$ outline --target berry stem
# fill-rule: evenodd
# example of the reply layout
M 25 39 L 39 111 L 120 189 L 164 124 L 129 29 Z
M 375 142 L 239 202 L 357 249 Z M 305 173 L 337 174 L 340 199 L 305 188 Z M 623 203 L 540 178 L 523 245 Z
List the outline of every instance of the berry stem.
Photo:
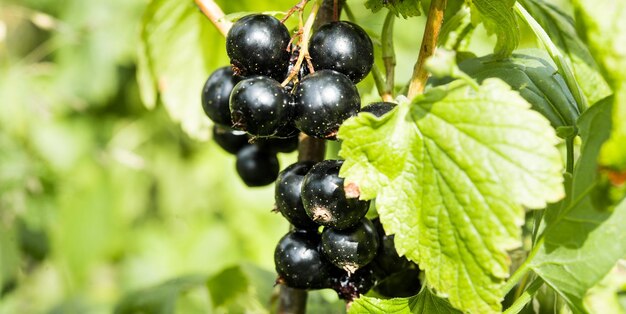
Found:
M 196 4 L 203 13 L 203 14 L 209 18 L 209 19 L 220 32 L 225 38 L 228 32 L 232 26 L 231 22 L 223 18 L 225 15 L 221 8 L 212 0 L 195 0 Z
M 382 100 L 388 102 L 392 102 L 393 100 L 393 96 L 389 93 L 387 93 L 387 83 L 380 68 L 374 63 L 372 67 L 372 73 L 378 93 Z
M 393 35 L 393 30 L 395 18 L 395 14 L 389 10 L 384 22 L 382 32 L 382 56 L 385 68 L 386 83 L 384 93 L 382 98 L 386 101 L 385 97 L 392 99 L 394 98 L 393 91 L 394 93 L 396 59 L 395 55 Z
M 300 2 L 293 7 L 286 13 L 284 18 L 281 21 L 281 23 L 284 23 L 294 12 L 299 11 L 297 12 L 302 12 L 304 8 L 309 0 L 301 0 Z
M 294 289 L 281 284 L 279 298 L 278 313 L 296 313 L 298 314 L 306 312 L 307 294 L 306 290 Z M 313 138 L 301 133 L 299 138 L 298 155 L 298 161 L 313 161 L 317 162 L 323 160 L 325 155 L 325 140 Z M 322 25 L 332 20 L 334 9 L 334 4 L 333 0 L 324 0 L 319 10 L 319 14 L 314 18 L 313 29 L 317 29 Z M 339 1 L 338 6 L 338 12 L 340 11 L 344 1 Z M 308 37 L 304 37 L 308 42 Z M 300 55 L 303 55 L 302 50 Z
M 288 76 L 281 84 L 282 86 L 286 86 L 299 72 L 303 62 L 308 56 L 309 54 L 308 50 L 309 40 L 315 19 L 320 6 L 318 1 L 316 1 L 313 6 L 305 24 L 302 30 L 302 34 L 300 38 L 300 49 L 297 61 Z
M 413 74 L 410 83 L 407 98 L 412 99 L 423 92 L 428 78 L 428 73 L 425 67 L 426 60 L 434 54 L 439 35 L 443 22 L 444 13 L 447 1 L 448 0 L 432 0 L 427 18 L 426 25 L 419 54 L 418 59 L 414 67 Z

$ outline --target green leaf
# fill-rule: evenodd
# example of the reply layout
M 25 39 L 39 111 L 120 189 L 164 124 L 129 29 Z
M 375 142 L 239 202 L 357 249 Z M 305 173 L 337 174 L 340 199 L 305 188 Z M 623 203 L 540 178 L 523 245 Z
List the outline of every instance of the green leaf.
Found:
M 578 18 L 577 22 L 581 22 L 580 29 L 584 31 L 590 48 L 594 56 L 603 69 L 607 80 L 615 92 L 612 118 L 613 128 L 610 138 L 603 147 L 599 157 L 601 166 L 605 167 L 617 172 L 616 176 L 621 177 L 615 185 L 624 185 L 626 180 L 626 132 L 626 71 L 626 20 L 626 2 L 618 0 L 605 1 L 581 0 L 573 0 L 574 6 Z
M 626 313 L 626 306 L 620 305 L 619 294 L 626 291 L 626 260 L 621 260 L 605 277 L 602 281 L 591 289 L 590 290 L 585 297 L 584 303 L 586 308 L 592 313 L 601 313 L 610 314 L 608 313 L 622 314 Z
M 176 308 L 176 302 L 179 295 L 193 288 L 200 286 L 205 282 L 206 278 L 202 276 L 187 276 L 174 279 L 154 287 L 132 293 L 124 297 L 118 304 L 115 309 L 115 314 L 153 313 L 165 314 L 174 313 Z
M 523 6 L 536 20 L 543 28 L 573 67 L 575 78 L 582 89 L 589 103 L 592 104 L 605 97 L 611 94 L 611 90 L 599 71 L 598 67 L 587 46 L 577 34 L 573 19 L 560 9 L 554 5 L 541 0 L 519 0 Z
M 497 312 L 501 309 L 502 286 L 509 273 L 507 251 L 520 245 L 520 226 L 524 220 L 524 211 L 521 205 L 531 208 L 544 208 L 547 202 L 556 202 L 563 197 L 561 157 L 555 146 L 558 140 L 548 121 L 535 111 L 530 110 L 530 105 L 507 85 L 498 79 L 486 79 L 477 91 L 467 83 L 458 81 L 432 89 L 415 99 L 413 104 L 402 102 L 391 112 L 380 118 L 365 113 L 347 120 L 340 129 L 338 137 L 343 141 L 340 155 L 346 159 L 340 174 L 346 178 L 345 184 L 356 184 L 360 189 L 362 199 L 376 198 L 376 205 L 386 231 L 394 233 L 398 252 L 417 262 L 425 271 L 428 284 L 440 294 L 448 296 L 454 308 L 477 313 Z
M 266 307 L 269 303 L 275 280 L 275 274 L 261 269 L 248 263 L 227 268 L 211 278 L 207 282 L 207 287 L 212 300 L 215 307 L 225 307 L 237 312 L 241 311 L 250 312 L 266 312 Z
M 421 15 L 420 0 L 367 0 L 365 4 L 366 8 L 370 9 L 371 11 L 375 13 L 385 7 L 395 14 L 397 16 L 401 16 L 405 18 Z
M 509 56 L 517 46 L 520 40 L 520 35 L 516 17 L 513 8 L 516 0 L 471 0 L 472 7 L 472 19 L 476 25 L 478 21 L 482 21 L 487 31 L 491 33 L 495 33 L 497 37 L 497 41 L 494 50 L 494 54 L 499 58 Z
M 200 97 L 203 84 L 212 70 L 220 66 L 228 64 L 224 47 L 224 39 L 196 7 L 192 1 L 184 2 L 173 0 L 154 0 L 148 6 L 143 17 L 138 62 L 138 78 L 142 99 L 148 108 L 153 108 L 156 103 L 157 94 L 173 120 L 181 124 L 183 130 L 191 136 L 200 139 L 208 139 L 210 123 L 202 111 Z
M 522 97 L 531 104 L 533 109 L 540 113 L 549 120 L 554 128 L 574 125 L 579 114 L 576 103 L 570 91 L 548 55 L 543 51 L 535 49 L 529 49 L 520 51 L 505 59 L 499 60 L 495 55 L 490 55 L 479 58 L 466 60 L 459 64 L 460 69 L 480 82 L 491 77 L 500 78 L 520 93 Z
M 453 308 L 445 299 L 438 297 L 427 288 L 423 288 L 417 296 L 409 298 L 379 299 L 367 297 L 362 297 L 354 301 L 349 310 L 348 314 L 388 313 L 401 314 L 424 313 L 448 313 L 453 314 L 461 312 Z
M 618 260 L 626 255 L 626 231 L 623 227 L 623 223 L 626 219 L 626 201 L 622 201 L 612 212 L 595 210 L 589 193 L 597 183 L 597 156 L 601 146 L 609 135 L 611 97 L 606 99 L 592 107 L 582 115 L 578 124 L 583 142 L 581 149 L 581 155 L 574 172 L 571 191 L 568 196 L 555 211 L 546 213 L 546 228 L 543 236 L 540 240 L 530 266 L 548 284 L 560 294 L 576 312 L 586 312 L 583 303 L 583 299 L 588 290 L 598 283 L 613 267 Z

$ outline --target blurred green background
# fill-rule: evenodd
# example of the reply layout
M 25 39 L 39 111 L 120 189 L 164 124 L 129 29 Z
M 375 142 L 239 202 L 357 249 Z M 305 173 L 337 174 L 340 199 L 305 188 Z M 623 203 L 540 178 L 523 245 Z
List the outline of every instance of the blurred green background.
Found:
M 227 297 L 206 290 L 243 291 L 243 299 L 272 292 L 274 245 L 289 228 L 282 216 L 270 212 L 273 206 L 273 187 L 247 189 L 236 176 L 233 158 L 209 140 L 208 121 L 201 113 L 199 97 L 203 82 L 211 71 L 228 63 L 222 37 L 190 1 L 159 0 L 151 2 L 119 0 L 97 1 L 71 0 L 1 0 L 0 5 L 0 313 L 110 313 L 126 295 L 184 276 L 196 275 L 151 291 L 155 299 L 138 305 L 171 300 L 164 296 L 187 290 L 174 306 L 182 313 L 228 311 Z M 396 21 L 399 86 L 409 79 L 421 38 L 423 18 Z M 222 1 L 217 1 L 227 13 L 242 11 L 285 11 L 298 1 Z M 348 1 L 359 22 L 374 35 L 380 32 L 385 12 L 369 14 L 361 1 Z M 470 50 L 479 55 L 491 52 L 494 40 L 478 27 Z M 365 102 L 378 99 L 370 76 L 358 86 Z M 260 279 L 258 292 L 250 282 L 233 287 L 242 275 Z M 168 20 L 169 6 L 175 6 L 171 14 L 181 19 L 169 26 L 158 19 Z M 295 154 L 280 156 L 282 168 L 295 161 Z M 156 27 L 142 18 L 147 7 L 157 21 Z M 332 293 L 319 296 L 319 300 L 336 301 Z M 259 308 L 247 301 L 238 310 Z M 176 64 L 156 54 L 179 57 Z M 140 37 L 155 46 L 142 46 Z M 193 63 L 201 58 L 201 68 Z

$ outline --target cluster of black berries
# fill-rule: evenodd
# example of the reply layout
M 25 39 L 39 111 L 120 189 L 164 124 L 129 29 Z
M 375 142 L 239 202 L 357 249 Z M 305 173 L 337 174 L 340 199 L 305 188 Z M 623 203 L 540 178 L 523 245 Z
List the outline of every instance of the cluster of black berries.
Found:
M 364 218 L 371 203 L 359 199 L 358 187 L 344 187 L 344 180 L 338 176 L 343 161 L 327 160 L 317 163 L 306 161 L 293 164 L 280 173 L 276 153 L 293 151 L 297 148 L 299 132 L 315 138 L 334 140 L 341 124 L 348 118 L 363 110 L 380 117 L 394 107 L 392 103 L 375 103 L 360 109 L 360 97 L 355 85 L 368 74 L 373 64 L 373 48 L 371 40 L 362 28 L 355 24 L 343 21 L 332 22 L 322 26 L 311 36 L 308 52 L 293 44 L 288 29 L 273 16 L 255 14 L 246 16 L 234 23 L 227 36 L 227 51 L 232 66 L 219 69 L 210 76 L 203 89 L 202 100 L 204 111 L 215 122 L 214 139 L 224 150 L 237 155 L 237 172 L 248 186 L 266 185 L 276 180 L 275 192 L 276 208 L 295 228 L 280 240 L 275 251 L 275 264 L 279 282 L 293 288 L 306 289 L 334 288 L 342 299 L 351 300 L 368 291 L 378 282 L 374 289 L 380 294 L 391 297 L 416 294 L 419 287 L 419 271 L 415 264 L 399 256 L 395 250 L 392 236 L 385 236 L 380 223 Z M 309 53 L 310 64 L 303 65 L 300 53 Z M 405 288 L 397 289 L 393 280 L 401 280 Z
M 299 132 L 318 138 L 333 139 L 344 120 L 358 113 L 360 108 L 360 97 L 354 84 L 363 79 L 369 72 L 373 63 L 373 49 L 372 42 L 363 29 L 353 23 L 341 21 L 328 23 L 315 32 L 310 40 L 309 51 L 312 69 L 302 63 L 300 69 L 293 69 L 300 52 L 299 47 L 292 45 L 289 31 L 280 21 L 270 15 L 254 14 L 246 16 L 234 23 L 227 36 L 226 46 L 232 67 L 219 68 L 206 81 L 202 95 L 202 103 L 205 113 L 215 123 L 214 136 L 216 142 L 226 150 L 237 155 L 237 171 L 245 183 L 250 186 L 267 185 L 275 180 L 279 169 L 275 152 L 289 152 L 295 149 Z M 290 71 L 298 71 L 294 79 L 287 82 L 279 82 L 289 77 Z M 315 73 L 308 73 L 315 68 Z
M 275 250 L 275 267 L 279 276 L 278 282 L 293 288 L 306 289 L 319 289 L 330 288 L 335 289 L 341 298 L 351 300 L 368 291 L 380 280 L 380 284 L 374 289 L 381 295 L 391 297 L 414 295 L 419 291 L 419 269 L 405 258 L 397 255 L 392 237 L 385 234 L 378 220 L 371 221 L 365 217 L 370 205 L 369 201 L 360 200 L 357 187 L 344 187 L 344 180 L 338 176 L 343 160 L 325 160 L 319 163 L 307 162 L 300 162 L 290 165 L 279 174 L 275 187 L 276 209 L 296 228 L 284 236 L 279 242 Z M 396 289 L 396 281 L 402 281 L 402 288 Z

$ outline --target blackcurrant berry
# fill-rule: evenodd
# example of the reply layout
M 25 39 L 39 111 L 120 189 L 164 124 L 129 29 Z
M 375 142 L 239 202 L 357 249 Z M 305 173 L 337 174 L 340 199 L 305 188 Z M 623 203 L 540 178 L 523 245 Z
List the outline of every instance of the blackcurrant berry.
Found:
M 348 229 L 342 230 L 338 230 L 330 228 L 325 228 L 322 234 L 321 247 L 325 257 L 336 266 L 345 270 L 350 273 L 352 273 L 361 267 L 366 265 L 372 261 L 377 253 L 379 242 L 378 235 L 371 221 L 363 217 L 360 223 Z
M 234 86 L 243 78 L 234 74 L 230 66 L 217 69 L 209 76 L 202 90 L 201 100 L 203 109 L 207 116 L 215 123 L 230 127 L 232 124 L 229 106 L 229 97 Z
M 358 200 L 358 197 L 347 197 L 344 187 L 344 179 L 339 177 L 339 170 L 344 161 L 336 160 L 326 160 L 315 164 L 307 174 L 304 179 L 301 192 L 303 204 L 307 214 L 314 221 L 321 225 L 337 229 L 345 229 L 357 224 L 366 213 L 369 208 L 369 201 Z
M 368 74 L 372 67 L 374 61 L 372 41 L 363 29 L 356 24 L 345 21 L 336 21 L 324 25 L 311 37 L 309 50 L 315 70 L 328 69 L 334 70 L 342 73 L 348 76 L 352 81 L 356 83 L 360 81 Z
M 375 277 L 371 268 L 367 266 L 360 268 L 352 274 L 349 273 L 343 270 L 338 269 L 331 275 L 331 288 L 335 290 L 340 298 L 349 302 L 368 292 L 376 283 Z
M 331 284 L 330 280 L 334 267 L 322 255 L 318 250 L 320 238 L 316 230 L 308 232 L 295 230 L 288 233 L 279 241 L 274 253 L 275 267 L 279 277 L 277 282 L 283 283 L 292 288 L 303 289 L 317 289 L 328 288 Z
M 256 140 L 255 144 L 261 146 L 264 150 L 272 152 L 289 153 L 295 151 L 298 147 L 298 135 L 285 138 L 276 138 L 278 137 L 270 138 L 260 138 Z
M 216 143 L 222 148 L 226 151 L 232 154 L 235 154 L 245 146 L 249 145 L 249 135 L 245 132 L 231 129 L 227 127 L 221 125 L 215 124 L 213 127 L 213 138 Z
M 361 108 L 360 112 L 367 112 L 372 114 L 376 116 L 376 117 L 380 117 L 390 111 L 397 106 L 395 103 L 387 102 L 375 102 Z
M 280 128 L 285 126 L 289 121 L 290 110 L 291 106 L 290 101 L 290 96 L 282 87 L 278 82 L 270 78 L 262 76 L 257 76 L 240 81 L 233 89 L 230 98 L 230 110 L 234 128 L 243 130 L 254 136 L 271 136 L 277 133 Z
M 275 153 L 266 152 L 256 145 L 248 145 L 240 150 L 237 154 L 236 169 L 240 177 L 246 185 L 251 187 L 262 186 L 270 184 L 276 179 L 279 172 L 279 163 Z
M 384 230 L 378 218 L 377 218 L 372 221 L 378 234 L 380 241 L 378 252 L 372 264 L 373 267 L 378 278 L 384 278 L 396 272 L 408 269 L 418 269 L 418 265 L 410 261 L 405 257 L 398 254 L 395 247 L 394 239 L 394 235 L 386 235 Z
M 318 138 L 334 139 L 339 128 L 343 121 L 359 112 L 360 106 L 360 97 L 356 88 L 352 82 L 344 75 L 338 72 L 330 70 L 321 70 L 307 76 L 301 81 L 295 91 L 295 111 L 294 118 L 295 126 L 303 132 L 310 136 Z
M 395 273 L 379 281 L 373 289 L 379 294 L 385 297 L 390 298 L 410 297 L 418 294 L 421 288 L 421 282 L 419 277 L 420 273 L 419 269 L 406 269 Z
M 290 34 L 288 30 L 279 20 L 272 16 L 259 14 L 255 14 L 246 16 L 235 22 L 227 34 L 226 43 L 227 54 L 230 57 L 231 63 L 243 76 L 258 75 L 263 75 L 272 77 L 278 80 L 282 80 L 286 74 L 290 56 L 287 50 L 290 40 Z
M 277 210 L 292 224 L 297 228 L 302 229 L 313 229 L 317 230 L 318 226 L 307 214 L 302 203 L 301 196 L 301 187 L 304 177 L 314 164 L 314 162 L 305 161 L 295 163 L 289 166 L 279 173 L 278 177 L 275 184 L 275 200 Z

